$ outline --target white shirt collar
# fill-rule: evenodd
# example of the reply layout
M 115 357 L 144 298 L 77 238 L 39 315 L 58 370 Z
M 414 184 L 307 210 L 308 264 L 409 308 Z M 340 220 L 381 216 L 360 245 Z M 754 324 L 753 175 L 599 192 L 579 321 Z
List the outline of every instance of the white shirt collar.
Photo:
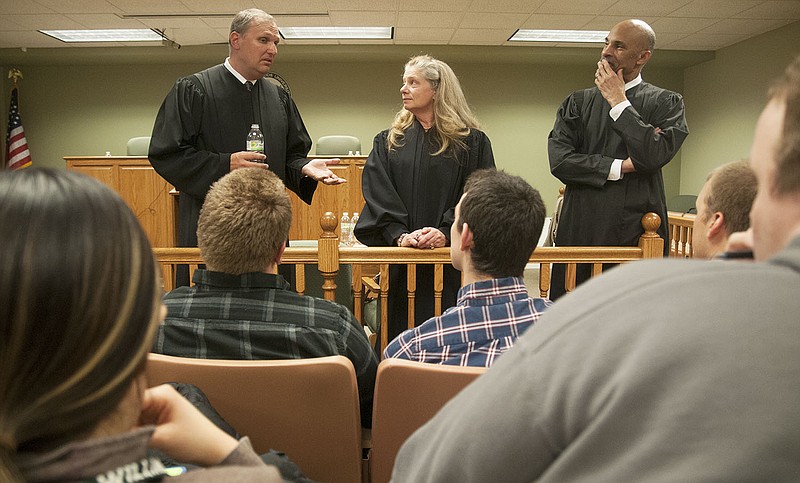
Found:
M 243 84 L 245 84 L 248 80 L 233 68 L 229 61 L 229 57 L 225 59 L 224 65 L 227 70 L 232 74 Z M 251 82 L 255 83 L 257 81 L 249 81 Z
M 638 74 L 636 78 L 625 84 L 625 91 L 629 90 L 629 89 L 638 85 L 643 82 L 643 80 L 641 76 L 641 74 Z

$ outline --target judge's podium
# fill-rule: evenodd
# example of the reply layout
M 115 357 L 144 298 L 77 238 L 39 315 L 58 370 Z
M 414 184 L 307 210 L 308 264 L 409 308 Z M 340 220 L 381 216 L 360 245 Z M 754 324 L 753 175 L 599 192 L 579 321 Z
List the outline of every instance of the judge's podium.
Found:
M 178 196 L 173 187 L 157 174 L 145 156 L 65 156 L 67 170 L 77 171 L 95 178 L 115 190 L 125 201 L 135 214 L 154 247 L 177 247 L 177 226 Z M 333 186 L 318 184 L 311 206 L 301 201 L 294 193 L 288 190 L 293 210 L 293 217 L 289 240 L 317 240 L 322 233 L 319 220 L 326 211 L 334 212 L 339 218 L 344 210 L 351 214 L 362 209 L 364 204 L 361 188 L 361 180 L 366 156 L 341 156 L 339 165 L 331 165 L 331 169 L 339 176 L 349 180 L 345 184 Z M 336 156 L 314 156 L 314 158 L 333 158 Z

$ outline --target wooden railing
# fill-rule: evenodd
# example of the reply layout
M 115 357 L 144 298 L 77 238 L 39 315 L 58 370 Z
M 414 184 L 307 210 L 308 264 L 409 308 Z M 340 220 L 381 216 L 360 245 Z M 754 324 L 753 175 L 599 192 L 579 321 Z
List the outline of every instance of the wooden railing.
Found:
M 380 327 L 386 327 L 388 316 L 388 295 L 389 265 L 404 264 L 408 266 L 408 326 L 413 328 L 416 287 L 415 265 L 425 264 L 434 265 L 434 288 L 435 314 L 440 315 L 442 311 L 441 302 L 444 266 L 451 264 L 449 248 L 426 250 L 390 247 L 339 247 L 339 239 L 336 230 L 339 220 L 331 213 L 325 213 L 320 222 L 323 232 L 316 247 L 287 247 L 282 258 L 283 264 L 296 264 L 296 290 L 302 294 L 306 290 L 304 265 L 316 263 L 323 280 L 324 299 L 335 300 L 336 284 L 335 280 L 341 264 L 349 264 L 352 269 L 351 286 L 354 300 L 353 311 L 356 318 L 363 323 L 362 304 L 365 292 L 365 285 L 371 285 L 371 279 L 361 276 L 365 266 L 376 266 L 379 274 L 379 285 L 372 287 L 381 302 Z M 566 291 L 572 291 L 575 287 L 575 272 L 577 264 L 592 264 L 592 277 L 601 274 L 604 264 L 617 264 L 648 258 L 659 258 L 663 256 L 663 240 L 655 233 L 661 223 L 659 217 L 651 212 L 641 219 L 644 230 L 638 247 L 539 247 L 533 253 L 529 261 L 540 266 L 539 287 L 540 296 L 546 297 L 550 288 L 551 263 L 567 263 Z M 153 248 L 154 254 L 162 266 L 165 290 L 171 290 L 174 277 L 174 266 L 178 264 L 189 264 L 191 274 L 202 262 L 198 248 Z M 381 350 L 388 344 L 387 331 L 381 331 Z
M 696 215 L 669 211 L 668 214 L 669 222 L 670 252 L 670 257 L 693 258 L 692 239 L 693 225 Z

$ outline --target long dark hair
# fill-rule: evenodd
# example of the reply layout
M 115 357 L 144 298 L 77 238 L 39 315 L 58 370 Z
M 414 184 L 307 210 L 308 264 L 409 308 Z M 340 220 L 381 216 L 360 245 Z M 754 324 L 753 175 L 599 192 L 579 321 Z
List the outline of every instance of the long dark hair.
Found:
M 160 306 L 160 284 L 149 242 L 131 211 L 115 193 L 98 182 L 80 174 L 60 170 L 32 169 L 0 173 L 0 348 L 0 481 L 22 479 L 13 459 L 18 451 L 45 451 L 89 434 L 103 419 L 115 410 L 144 366 Z

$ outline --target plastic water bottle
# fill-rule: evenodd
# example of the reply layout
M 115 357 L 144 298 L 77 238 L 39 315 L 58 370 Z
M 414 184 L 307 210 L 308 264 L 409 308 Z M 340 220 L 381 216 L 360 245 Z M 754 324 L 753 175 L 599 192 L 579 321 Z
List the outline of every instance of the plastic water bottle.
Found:
M 264 154 L 264 137 L 262 133 L 258 124 L 252 124 L 250 131 L 247 136 L 246 145 L 246 151 L 256 152 Z
M 355 211 L 350 221 L 350 227 L 348 241 L 348 246 L 355 246 L 357 242 L 357 239 L 354 233 L 355 227 L 359 219 L 359 214 Z
M 340 244 L 340 246 L 348 246 L 348 242 L 352 229 L 348 212 L 344 212 L 340 221 L 341 225 Z

